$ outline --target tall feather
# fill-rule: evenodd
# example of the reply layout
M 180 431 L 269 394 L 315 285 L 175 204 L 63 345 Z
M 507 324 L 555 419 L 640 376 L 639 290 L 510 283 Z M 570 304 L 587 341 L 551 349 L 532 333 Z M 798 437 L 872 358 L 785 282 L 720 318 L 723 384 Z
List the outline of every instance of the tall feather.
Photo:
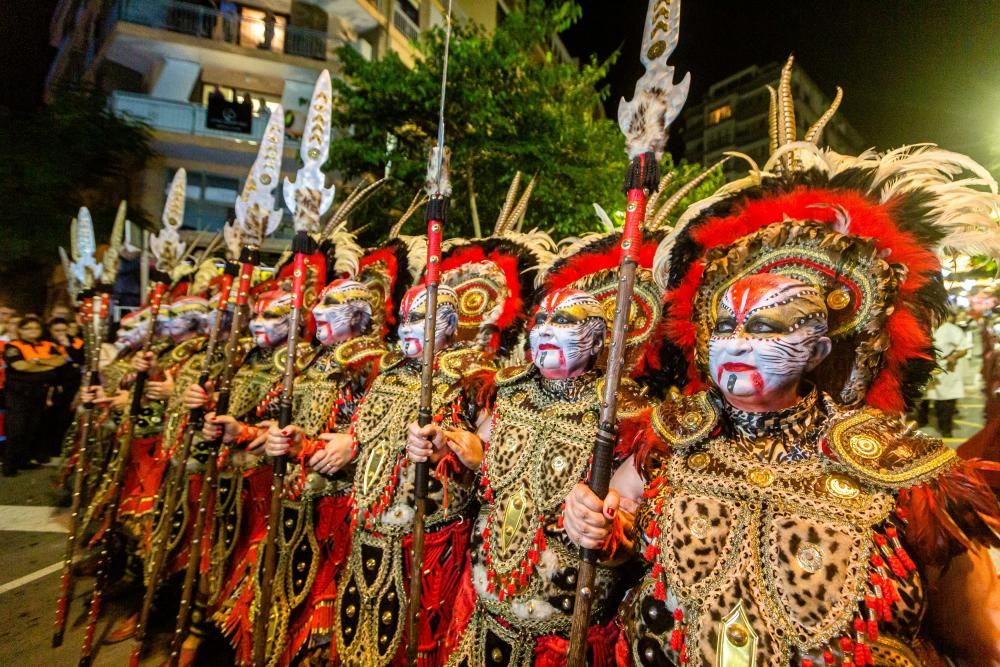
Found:
M 502 207 L 494 227 L 494 236 L 501 235 L 513 208 L 521 180 L 521 173 L 518 169 L 515 174 L 509 187 Z
M 390 240 L 398 237 L 403 226 L 412 216 L 427 200 L 426 194 L 422 190 L 417 192 L 410 204 L 403 214 L 390 230 L 388 236 Z
M 328 157 L 331 132 L 332 90 L 329 71 L 324 69 L 315 84 L 305 124 L 300 152 L 303 165 L 298 171 L 294 182 L 285 177 L 283 192 L 286 206 L 291 210 L 296 232 L 305 232 L 316 237 L 321 232 L 320 219 L 332 205 L 335 189 L 325 185 L 326 179 L 322 167 Z
M 387 177 L 383 177 L 363 187 L 360 186 L 353 191 L 335 212 L 324 229 L 323 236 L 326 237 L 333 233 L 334 229 L 358 206 L 377 189 L 387 181 Z
M 661 227 L 666 221 L 668 216 L 687 195 L 703 183 L 708 177 L 729 160 L 729 157 L 725 157 L 703 171 L 686 183 L 673 194 L 661 207 L 657 212 L 652 224 L 647 226 L 648 229 L 655 230 Z
M 512 213 L 506 227 L 505 232 L 509 230 L 516 225 L 519 230 L 527 209 L 528 205 L 536 183 L 536 176 L 533 176 L 522 194 L 518 203 Z
M 843 99 L 843 92 L 842 88 L 838 86 L 836 90 L 836 94 L 834 99 L 830 106 L 820 117 L 807 131 L 804 140 L 818 145 L 819 139 L 823 130 L 838 109 Z

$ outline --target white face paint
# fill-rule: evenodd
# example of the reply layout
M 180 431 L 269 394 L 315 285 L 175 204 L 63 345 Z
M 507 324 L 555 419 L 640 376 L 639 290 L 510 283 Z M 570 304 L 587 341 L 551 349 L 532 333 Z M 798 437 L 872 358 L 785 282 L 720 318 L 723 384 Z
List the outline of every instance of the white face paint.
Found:
M 718 305 L 715 324 L 709 343 L 709 369 L 711 378 L 729 401 L 738 407 L 750 406 L 757 410 L 776 410 L 787 406 L 788 398 L 794 398 L 803 375 L 821 362 L 829 353 L 831 344 L 827 336 L 827 313 L 823 298 L 817 289 L 800 281 L 773 274 L 755 274 L 739 280 L 728 289 Z
M 529 333 L 529 340 L 533 362 L 543 376 L 549 379 L 563 379 L 576 377 L 590 369 L 602 351 L 606 334 L 606 325 L 599 303 L 587 293 L 572 289 L 560 289 L 546 296 L 540 305 Z
M 367 298 L 370 292 L 364 284 L 348 280 L 337 280 L 327 286 L 321 295 L 320 302 L 311 310 L 316 324 L 316 338 L 321 345 L 330 346 L 363 334 L 370 328 L 372 317 L 371 305 Z
M 423 285 L 409 289 L 401 302 L 400 321 L 397 331 L 399 337 L 401 353 L 407 358 L 416 359 L 422 357 L 425 343 L 424 333 L 426 308 L 426 293 Z M 448 347 L 457 329 L 458 315 L 454 305 L 457 301 L 457 295 L 449 288 L 440 285 L 436 317 L 434 350 L 441 350 Z
M 250 332 L 257 346 L 266 349 L 272 348 L 282 344 L 287 340 L 289 333 L 292 296 L 285 292 L 272 291 L 262 295 L 255 308 L 255 316 L 251 321 L 249 326 Z
M 144 343 L 148 336 L 150 327 L 149 322 L 148 313 L 138 316 L 136 316 L 122 322 L 117 330 L 116 339 L 116 346 L 120 349 L 139 349 Z

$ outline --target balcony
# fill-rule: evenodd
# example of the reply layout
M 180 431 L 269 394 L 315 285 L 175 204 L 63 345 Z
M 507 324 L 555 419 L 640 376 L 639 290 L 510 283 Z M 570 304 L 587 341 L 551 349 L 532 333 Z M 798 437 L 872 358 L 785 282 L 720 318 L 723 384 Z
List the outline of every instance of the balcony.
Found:
M 393 13 L 393 26 L 410 41 L 415 41 L 419 38 L 420 30 L 418 24 L 411 19 L 399 6 L 394 4 Z
M 190 103 L 154 98 L 146 95 L 116 91 L 110 96 L 110 108 L 116 115 L 143 122 L 157 130 L 190 135 L 251 142 L 260 142 L 268 120 L 266 115 L 253 116 L 250 133 L 231 132 L 207 128 L 206 118 L 207 112 L 204 106 Z M 285 147 L 298 146 L 298 142 L 286 137 Z
M 228 14 L 209 8 L 176 0 L 153 2 L 146 0 L 117 0 L 104 22 L 104 35 L 110 35 L 119 21 L 239 46 L 249 50 L 266 51 L 324 61 L 343 43 L 331 38 L 324 32 L 286 24 L 286 17 L 280 16 L 269 20 L 246 15 Z

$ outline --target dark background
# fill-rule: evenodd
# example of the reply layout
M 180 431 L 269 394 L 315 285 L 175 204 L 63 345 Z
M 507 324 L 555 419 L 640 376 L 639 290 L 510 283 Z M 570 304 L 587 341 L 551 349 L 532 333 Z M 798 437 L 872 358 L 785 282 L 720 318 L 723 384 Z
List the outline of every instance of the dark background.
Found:
M 680 76 L 692 72 L 691 102 L 697 102 L 712 83 L 747 66 L 782 60 L 794 52 L 798 62 L 829 95 L 837 84 L 846 89 L 842 112 L 871 145 L 885 149 L 905 143 L 933 141 L 951 149 L 966 152 L 986 164 L 1000 151 L 1000 0 L 760 0 L 756 2 L 721 0 L 686 0 L 682 5 L 681 40 L 672 60 Z M 0 87 L 0 105 L 16 115 L 36 109 L 52 52 L 47 44 L 48 22 L 56 0 L 0 0 L 0 63 L 4 85 Z M 580 0 L 584 18 L 562 37 L 575 56 L 606 58 L 618 48 L 622 50 L 609 78 L 608 116 L 614 118 L 619 97 L 629 95 L 641 71 L 637 56 L 646 6 L 645 0 Z

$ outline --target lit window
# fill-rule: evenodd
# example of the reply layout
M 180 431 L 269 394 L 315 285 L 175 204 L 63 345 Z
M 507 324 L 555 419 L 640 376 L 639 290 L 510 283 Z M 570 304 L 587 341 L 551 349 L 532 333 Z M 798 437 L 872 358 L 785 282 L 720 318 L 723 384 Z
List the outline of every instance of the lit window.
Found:
M 708 117 L 708 125 L 715 125 L 732 117 L 732 109 L 730 105 L 727 104 L 716 108 L 709 112 Z
M 275 52 L 284 52 L 286 17 L 282 16 L 267 12 L 243 7 L 240 25 L 240 44 L 245 47 L 266 49 Z

